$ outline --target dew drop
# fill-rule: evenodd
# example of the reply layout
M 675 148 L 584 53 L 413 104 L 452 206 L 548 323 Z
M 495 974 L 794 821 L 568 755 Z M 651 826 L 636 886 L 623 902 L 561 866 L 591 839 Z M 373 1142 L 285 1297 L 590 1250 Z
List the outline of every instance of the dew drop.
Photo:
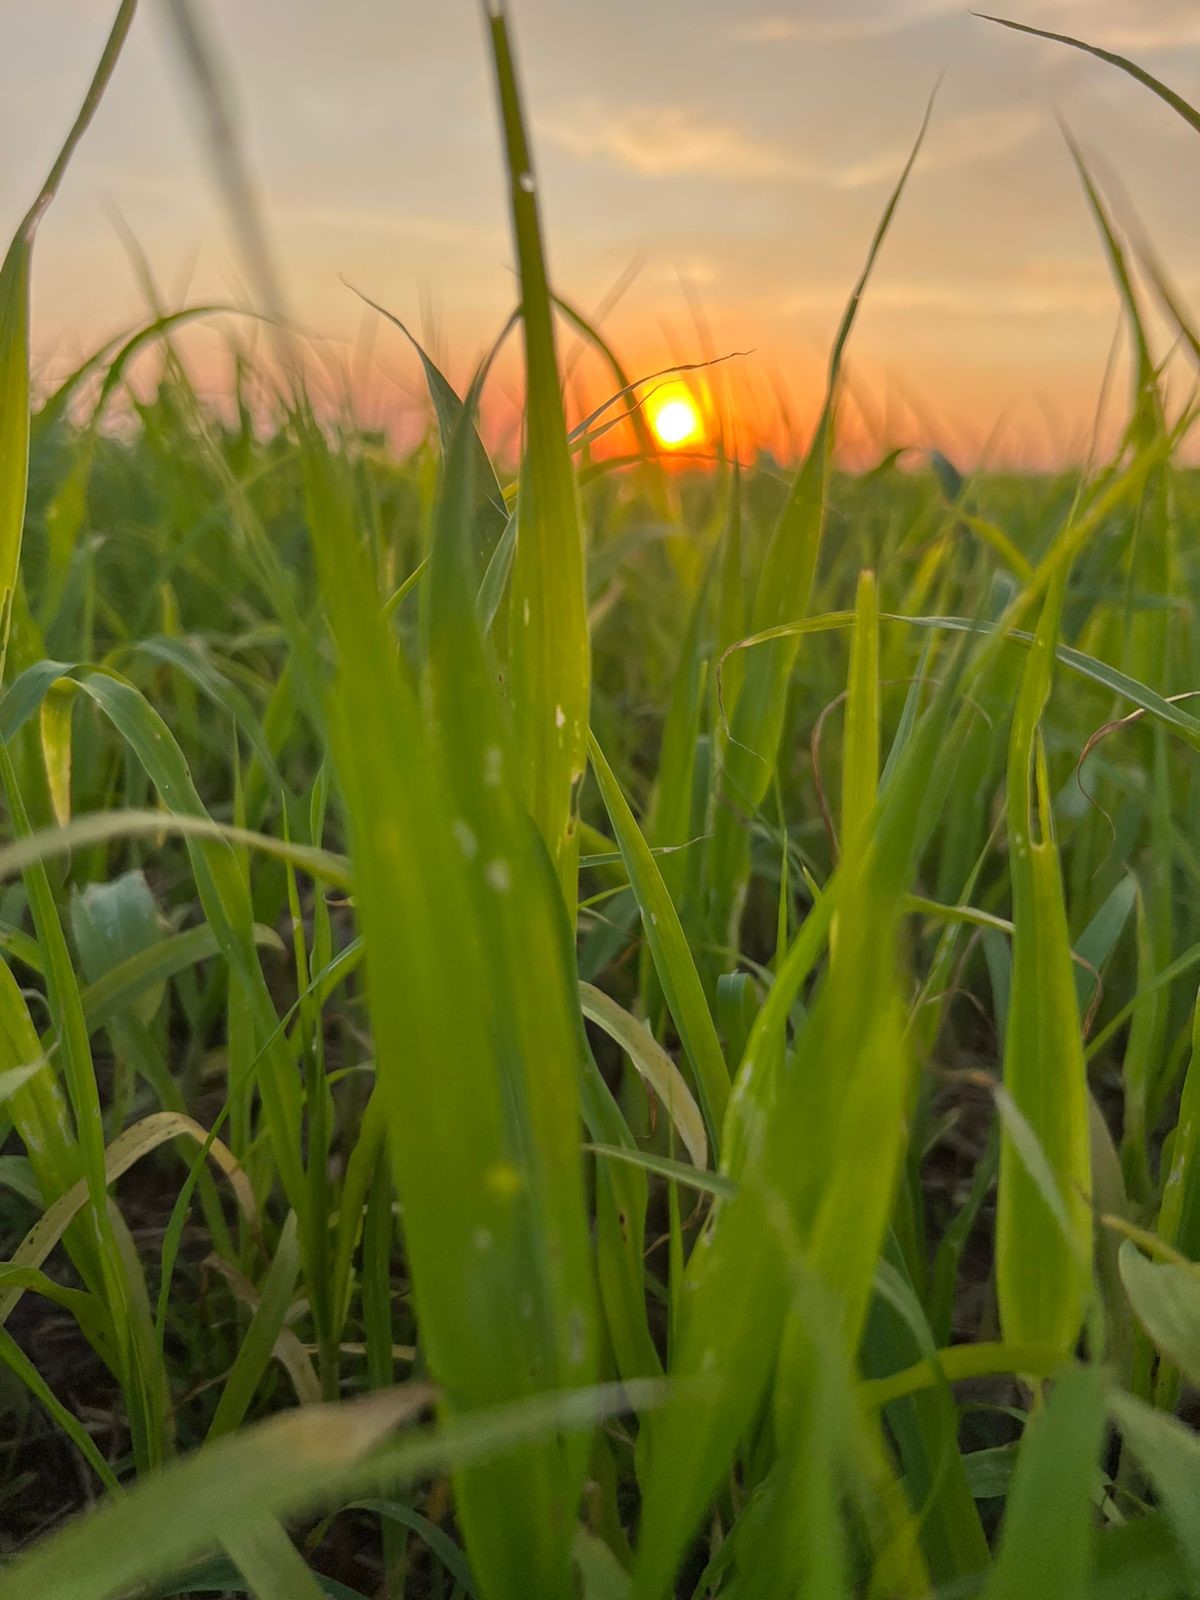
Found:
M 464 856 L 467 860 L 473 859 L 478 849 L 478 842 L 472 830 L 463 819 L 459 818 L 452 823 L 452 832 L 461 849 Z
M 581 1364 L 587 1355 L 587 1324 L 583 1313 L 577 1308 L 572 1308 L 567 1318 L 568 1344 L 568 1353 L 570 1361 L 574 1364 Z
M 485 869 L 485 878 L 489 886 L 497 893 L 507 893 L 511 888 L 511 870 L 508 862 L 500 857 L 489 862 Z

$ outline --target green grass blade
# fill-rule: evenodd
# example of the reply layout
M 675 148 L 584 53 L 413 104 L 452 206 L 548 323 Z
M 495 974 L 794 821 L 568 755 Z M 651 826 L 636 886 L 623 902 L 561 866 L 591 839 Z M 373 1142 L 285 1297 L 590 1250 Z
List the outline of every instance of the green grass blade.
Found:
M 327 1590 L 307 1565 L 276 1519 L 264 1516 L 257 1526 L 223 1541 L 225 1547 L 246 1581 L 255 1600 L 326 1600 Z
M 1120 1246 L 1119 1265 L 1121 1280 L 1135 1315 L 1160 1352 L 1195 1386 L 1200 1375 L 1200 1273 L 1172 1262 L 1151 1262 L 1141 1255 L 1134 1243 L 1127 1239 Z
M 707 1141 L 703 1119 L 692 1095 L 677 1068 L 643 1023 L 601 991 L 586 983 L 580 983 L 581 1004 L 584 1015 L 596 1023 L 620 1045 L 636 1068 L 662 1102 L 695 1166 L 702 1170 L 708 1166 Z
M 848 1349 L 856 1349 L 889 1216 L 904 1138 L 909 1069 L 899 1009 L 892 936 L 919 842 L 924 809 L 937 809 L 937 784 L 948 783 L 953 765 L 944 730 L 954 683 L 949 679 L 938 693 L 877 809 L 872 834 L 853 859 L 845 859 L 800 929 L 751 1032 L 730 1105 L 723 1169 L 740 1183 L 736 1194 L 717 1208 L 708 1240 L 689 1262 L 679 1347 L 671 1367 L 680 1377 L 722 1371 L 725 1385 L 704 1413 L 672 1404 L 651 1426 L 651 1474 L 644 1490 L 643 1533 L 633 1590 L 637 1600 L 655 1600 L 669 1591 L 681 1551 L 767 1391 L 791 1294 L 786 1252 L 796 1247 L 821 1289 L 835 1300 Z M 838 916 L 838 956 L 797 1038 L 794 1062 L 785 1062 L 785 1031 L 793 999 L 821 954 L 833 915 Z M 793 1131 L 804 1127 L 809 1157 L 797 1163 Z M 817 1060 L 838 1062 L 837 1074 L 811 1070 Z M 868 971 L 874 1004 L 861 1004 Z
M 874 809 L 879 778 L 880 710 L 878 611 L 874 573 L 864 571 L 859 578 L 856 605 L 856 614 L 847 691 L 841 815 L 841 851 L 853 858 L 861 847 Z
M 40 1600 L 91 1600 L 167 1579 L 232 1539 L 254 1532 L 264 1514 L 287 1519 L 381 1493 L 384 1489 L 500 1455 L 559 1430 L 578 1434 L 631 1404 L 648 1411 L 663 1398 L 663 1385 L 654 1381 L 619 1390 L 614 1386 L 522 1401 L 443 1428 L 389 1439 L 429 1407 L 435 1393 L 425 1385 L 413 1385 L 339 1405 L 318 1405 L 270 1419 L 170 1465 L 129 1494 L 69 1523 L 3 1568 L 4 1587 L 14 1596 L 36 1593 Z
M 13 1082 L 5 1099 L 5 1110 L 27 1153 L 43 1200 L 49 1202 L 65 1191 L 80 1174 L 80 1156 L 66 1100 L 50 1065 L 46 1061 L 24 997 L 8 965 L 0 962 L 0 1070 L 10 1073 L 32 1070 L 29 1075 Z
M 269 1271 L 264 1281 L 259 1302 L 225 1383 L 207 1437 L 210 1442 L 237 1429 L 242 1422 L 270 1360 L 293 1298 L 300 1266 L 295 1213 L 290 1213 L 275 1248 Z
M 30 428 L 29 353 L 29 299 L 32 250 L 40 220 L 50 205 L 75 150 L 87 130 L 112 75 L 136 12 L 137 0 L 122 0 L 103 52 L 80 111 L 35 202 L 23 220 L 0 268 L 0 674 L 2 678 L 12 620 L 12 611 L 20 564 L 27 487 Z
M 755 633 L 803 616 L 808 608 L 823 537 L 827 490 L 843 356 L 867 283 L 923 141 L 932 110 L 931 101 L 907 161 L 886 206 L 868 250 L 863 269 L 846 306 L 831 353 L 826 394 L 811 443 L 774 528 L 760 569 L 752 617 Z M 798 648 L 793 639 L 757 652 L 748 659 L 734 708 L 721 781 L 727 803 L 717 806 L 712 862 L 714 933 L 724 940 L 739 916 L 748 856 L 744 830 L 747 813 L 752 815 L 767 792 L 776 763 L 790 676 Z
M 1061 584 L 1051 591 L 1026 668 L 1011 733 L 1008 784 L 1008 824 L 1014 924 L 1012 985 L 1005 1039 L 1004 1085 L 1041 1150 L 1065 1211 L 1064 1234 L 1007 1128 L 1002 1140 L 997 1225 L 997 1284 L 1004 1337 L 1017 1342 L 1057 1342 L 1066 1354 L 1078 1336 L 1091 1287 L 1090 1147 L 1085 1066 L 1049 789 L 1038 726 L 1048 695 L 1062 596 Z
M 547 939 L 546 899 L 530 866 L 535 835 L 520 814 L 501 744 L 479 739 L 489 715 L 485 700 L 469 698 L 479 685 L 479 636 L 455 659 L 456 638 L 429 628 L 438 657 L 427 665 L 434 736 L 378 611 L 375 588 L 339 469 L 314 431 L 305 441 L 310 524 L 341 668 L 330 706 L 331 744 L 352 833 L 357 909 L 362 929 L 378 1071 L 423 1344 L 452 1416 L 586 1375 L 593 1355 L 577 1139 L 564 1136 L 577 1112 L 575 1039 L 576 987 L 558 958 L 529 968 L 518 987 L 489 1000 L 489 956 L 514 974 L 532 939 Z M 584 1463 L 577 1446 L 551 1442 L 458 1478 L 458 1509 L 477 1572 L 488 1594 L 517 1595 L 560 1583 L 569 1565 L 569 1511 Z M 448 475 L 450 532 L 436 539 L 427 598 L 436 618 L 445 604 L 474 633 L 474 601 L 456 541 L 468 524 L 452 512 L 464 478 L 457 464 Z M 379 827 L 379 794 L 388 793 L 389 827 Z M 546 986 L 535 1009 L 529 987 L 535 972 Z
M 984 1592 L 986 1600 L 1026 1600 L 1032 1593 L 1053 1594 L 1061 1600 L 1090 1600 L 1093 1535 L 1093 1501 L 1098 1472 L 1097 1464 L 1104 1427 L 1105 1383 L 1097 1368 L 1066 1370 L 1055 1384 L 1048 1402 L 1027 1426 L 1009 1496 L 995 1570 Z
M 1120 69 L 1148 88 L 1182 118 L 1190 126 L 1200 133 L 1200 112 L 1181 96 L 1131 59 L 1074 37 L 984 13 L 973 13 L 982 19 L 991 21 L 1011 30 L 1063 44 L 1084 52 Z
M 528 808 L 546 842 L 573 915 L 576 894 L 578 790 L 586 764 L 590 685 L 589 643 L 584 580 L 583 532 L 565 423 L 535 181 L 504 7 L 496 2 L 486 8 L 506 149 L 510 207 L 518 260 L 525 353 L 525 443 L 517 509 L 518 529 L 508 602 L 507 685 Z
M 1200 1586 L 1200 1441 L 1195 1432 L 1175 1418 L 1155 1410 L 1127 1394 L 1115 1392 L 1108 1399 L 1110 1415 L 1152 1482 L 1175 1532 L 1189 1571 L 1193 1590 Z
M 592 766 L 642 918 L 643 932 L 652 955 L 663 993 L 686 1053 L 715 1152 L 719 1149 L 719 1139 L 729 1095 L 729 1075 L 703 988 L 677 912 L 657 864 L 605 756 L 593 736 L 589 746 Z
M 474 559 L 477 564 L 476 580 L 480 582 L 510 519 L 504 493 L 483 443 L 472 423 L 472 476 L 474 484 L 474 508 L 472 514 Z M 453 436 L 462 416 L 462 402 L 450 383 L 406 325 L 386 308 L 354 289 L 361 300 L 399 329 L 412 346 L 420 361 L 436 416 L 444 455 L 448 453 Z
M 67 1436 L 106 1488 L 115 1493 L 120 1494 L 119 1482 L 86 1430 L 70 1410 L 59 1401 L 32 1362 L 5 1328 L 0 1328 L 0 1360 L 29 1391 Z M 4 1579 L 4 1571 L 0 1567 L 0 1584 Z
M 525 1223 L 514 1262 L 527 1303 L 526 1328 L 509 1353 L 549 1387 L 586 1382 L 593 1370 L 593 1296 L 579 1158 L 572 1142 L 579 1118 L 578 988 L 572 953 L 560 935 L 558 898 L 544 870 L 546 846 L 520 803 L 518 765 L 476 611 L 474 578 L 465 537 L 472 494 L 471 421 L 482 371 L 450 443 L 435 528 L 428 583 L 424 592 L 425 698 L 452 814 L 450 827 L 462 858 L 474 925 L 496 990 L 489 1007 L 494 1056 L 510 1124 L 509 1160 L 524 1189 Z M 573 1446 L 556 1461 L 548 1451 L 539 1465 L 542 1513 L 530 1542 L 530 1575 L 541 1560 L 543 1584 L 569 1568 L 570 1545 L 561 1538 L 571 1491 L 582 1479 L 585 1457 Z M 483 1582 L 517 1583 L 517 1569 L 509 1556 L 507 1574 L 481 1497 L 474 1526 L 473 1560 Z M 480 1541 L 485 1520 L 489 1528 L 489 1546 Z

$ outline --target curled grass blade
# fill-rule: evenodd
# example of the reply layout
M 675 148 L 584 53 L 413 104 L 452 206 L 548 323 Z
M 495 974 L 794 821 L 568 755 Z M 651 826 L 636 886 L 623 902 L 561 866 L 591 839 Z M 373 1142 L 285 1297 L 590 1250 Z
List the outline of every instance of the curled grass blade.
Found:
M 1193 129 L 1200 133 L 1200 112 L 1180 95 L 1130 58 L 1066 34 L 1044 29 L 1005 18 L 984 13 L 972 13 L 981 19 L 991 21 L 1007 29 L 1068 46 L 1088 54 L 1118 68 L 1146 87 L 1165 103 Z
M 677 911 L 664 883 L 663 877 L 615 777 L 594 736 L 589 745 L 591 763 L 642 918 L 643 930 L 667 1004 L 690 1064 L 714 1152 L 718 1151 L 720 1134 L 729 1095 L 729 1075 L 703 988 Z

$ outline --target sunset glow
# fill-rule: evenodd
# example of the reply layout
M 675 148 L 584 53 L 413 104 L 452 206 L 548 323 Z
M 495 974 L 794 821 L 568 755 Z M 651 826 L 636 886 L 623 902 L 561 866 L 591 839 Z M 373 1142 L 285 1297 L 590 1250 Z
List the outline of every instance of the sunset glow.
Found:
M 704 436 L 703 422 L 698 407 L 686 386 L 675 382 L 656 391 L 647 408 L 652 429 L 658 441 L 665 449 L 674 450 L 701 442 Z
M 531 77 L 528 117 L 552 286 L 576 307 L 603 309 L 596 326 L 629 375 L 742 351 L 713 381 L 728 428 L 786 458 L 808 435 L 823 398 L 828 347 L 888 195 L 908 156 L 937 70 L 946 77 L 896 225 L 877 263 L 848 352 L 857 402 L 843 409 L 837 448 L 864 464 L 895 443 L 937 443 L 954 462 L 1047 467 L 1087 457 L 1120 302 L 1057 117 L 1085 152 L 1108 153 L 1191 316 L 1200 290 L 1200 214 L 1177 198 L 1196 173 L 1195 131 L 1102 62 L 980 22 L 964 0 L 682 0 L 582 8 L 565 0 L 530 0 L 522 47 Z M 235 72 L 248 161 L 290 317 L 321 343 L 305 347 L 317 367 L 344 351 L 351 402 L 360 418 L 405 450 L 428 425 L 421 365 L 401 332 L 367 312 L 348 280 L 424 338 L 436 327 L 438 364 L 459 394 L 511 310 L 511 240 L 495 173 L 494 127 L 477 6 L 208 0 L 214 44 Z M 124 88 L 107 100 L 39 238 L 31 342 L 39 384 L 63 377 L 146 309 L 128 235 L 151 267 L 164 305 L 245 303 L 245 274 L 163 29 L 134 28 L 120 67 Z M 105 39 L 108 0 L 47 0 L 0 7 L 1 235 L 11 237 L 37 193 Z M 1193 102 L 1200 91 L 1200 13 L 1195 0 L 1022 0 L 1020 7 L 982 6 L 1122 52 L 1147 52 L 1148 69 Z M 178 328 L 175 345 L 202 390 L 229 393 L 228 327 L 201 317 Z M 715 430 L 698 392 L 699 433 L 660 391 L 645 406 L 658 446 L 684 463 Z M 481 410 L 484 437 L 510 448 L 521 363 L 503 352 Z M 162 348 L 151 340 L 129 366 L 144 395 L 156 384 Z M 577 377 L 600 404 L 610 393 L 606 363 L 582 357 Z M 434 123 L 454 131 L 431 162 L 396 158 L 421 147 Z M 1103 423 L 1106 444 L 1123 426 L 1116 406 Z M 1132 381 L 1120 356 L 1111 393 Z

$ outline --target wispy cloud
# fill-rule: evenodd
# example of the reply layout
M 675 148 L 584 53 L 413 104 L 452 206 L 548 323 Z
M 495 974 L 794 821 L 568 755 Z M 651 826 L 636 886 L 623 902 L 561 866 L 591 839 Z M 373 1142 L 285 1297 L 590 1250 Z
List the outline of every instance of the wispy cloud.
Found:
M 1200 43 L 1200 11 L 1195 0 L 974 0 L 969 9 L 995 12 L 1038 27 L 1073 34 L 1112 49 L 1126 51 L 1178 48 Z M 954 15 L 963 17 L 969 8 L 965 0 L 804 0 L 797 12 L 768 12 L 734 25 L 734 37 L 748 43 L 768 45 L 789 42 L 818 43 L 849 43 L 889 38 L 912 28 Z
M 539 120 L 539 132 L 577 157 L 604 160 L 650 179 L 692 175 L 736 181 L 773 180 L 814 183 L 838 189 L 859 189 L 895 179 L 902 167 L 909 147 L 890 144 L 864 156 L 842 161 L 811 158 L 783 144 L 686 105 L 611 105 L 594 100 Z M 921 171 L 944 172 L 969 166 L 982 159 L 1012 151 L 1024 143 L 1045 119 L 1035 107 L 983 109 L 935 125 L 921 160 Z
M 308 230 L 326 230 L 351 236 L 389 235 L 432 246 L 461 247 L 502 246 L 507 235 L 501 227 L 453 217 L 385 212 L 369 207 L 313 204 L 306 199 L 268 200 L 268 214 L 274 227 Z
M 906 314 L 923 313 L 981 319 L 1085 317 L 1091 319 L 1109 318 L 1117 309 L 1115 290 L 1101 263 L 1066 259 L 1040 262 L 1009 278 L 981 277 L 971 281 L 924 278 L 881 280 L 869 291 L 868 304 L 873 310 Z M 779 310 L 787 317 L 815 313 L 828 316 L 845 300 L 846 284 L 810 285 L 786 297 Z
M 733 179 L 797 176 L 796 164 L 778 144 L 684 105 L 613 106 L 594 100 L 577 105 L 570 112 L 539 118 L 539 131 L 572 154 L 587 158 L 604 158 L 646 176 L 655 178 L 693 174 Z
M 1029 8 L 991 4 L 980 7 L 1044 28 L 1066 33 L 1120 51 L 1157 50 L 1183 47 L 1200 43 L 1200 10 L 1194 0 L 1043 0 L 1042 4 Z
M 1035 106 L 993 108 L 964 113 L 940 125 L 935 121 L 920 159 L 919 170 L 925 173 L 946 172 L 968 168 L 983 160 L 1012 152 L 1022 146 L 1046 121 L 1045 114 Z M 829 180 L 838 188 L 858 188 L 896 178 L 908 153 L 908 146 L 896 145 L 838 169 Z
M 799 41 L 810 43 L 839 43 L 884 38 L 964 9 L 959 0 L 879 0 L 875 3 L 852 0 L 840 5 L 836 0 L 808 0 L 797 13 L 771 13 L 735 25 L 734 36 L 746 42 L 766 44 Z

